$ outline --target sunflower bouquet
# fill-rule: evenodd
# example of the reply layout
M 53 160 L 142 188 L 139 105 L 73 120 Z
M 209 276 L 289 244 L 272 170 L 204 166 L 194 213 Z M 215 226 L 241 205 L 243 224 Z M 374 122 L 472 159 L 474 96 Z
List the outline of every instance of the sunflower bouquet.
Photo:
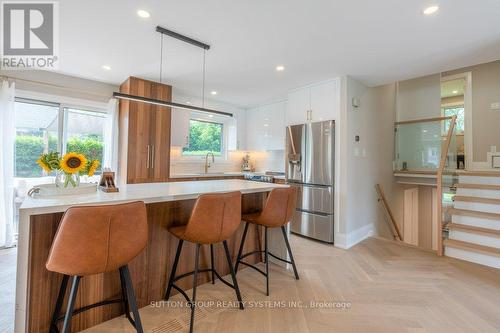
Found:
M 70 184 L 74 187 L 79 186 L 79 175 L 86 175 L 93 176 L 98 168 L 99 166 L 99 161 L 87 159 L 85 155 L 74 152 L 70 152 L 60 157 L 59 152 L 50 152 L 41 155 L 37 162 L 37 163 L 45 172 L 57 171 L 56 181 L 56 185 L 61 187 L 66 187 Z

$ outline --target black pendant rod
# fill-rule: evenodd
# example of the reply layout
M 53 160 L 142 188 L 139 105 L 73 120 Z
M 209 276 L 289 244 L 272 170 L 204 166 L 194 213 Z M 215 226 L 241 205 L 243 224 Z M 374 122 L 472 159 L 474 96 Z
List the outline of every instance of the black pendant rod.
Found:
M 169 36 L 171 37 L 185 42 L 207 50 L 211 49 L 210 48 L 210 45 L 191 38 L 173 31 L 167 29 L 160 26 L 156 26 L 156 31 Z
M 149 104 L 161 106 L 177 108 L 178 109 L 182 109 L 201 112 L 205 112 L 219 115 L 229 117 L 233 117 L 233 114 L 231 113 L 224 112 L 191 105 L 187 105 L 178 103 L 165 101 L 146 97 L 138 96 L 117 92 L 113 92 L 113 96 L 114 98 L 146 103 Z

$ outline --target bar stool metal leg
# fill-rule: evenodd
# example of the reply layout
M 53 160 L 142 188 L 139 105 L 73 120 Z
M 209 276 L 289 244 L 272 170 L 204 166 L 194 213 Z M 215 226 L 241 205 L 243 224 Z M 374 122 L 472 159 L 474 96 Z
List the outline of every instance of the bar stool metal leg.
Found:
M 239 287 L 237 281 L 235 272 L 233 268 L 232 262 L 226 239 L 225 241 L 224 239 L 223 243 L 225 251 L 226 257 L 230 271 L 234 287 L 239 304 L 239 307 L 242 311 L 244 308 Z
M 238 269 L 242 254 L 247 233 L 249 225 L 249 223 L 245 221 L 245 225 L 242 238 L 239 249 L 235 266 L 235 274 L 237 274 Z
M 192 333 L 194 328 L 194 319 L 195 311 L 196 297 L 196 293 L 198 278 L 199 259 L 200 249 L 201 246 L 198 242 L 196 245 L 195 264 L 195 268 L 193 278 L 193 290 L 191 304 L 191 310 L 190 329 L 190 333 Z
M 67 306 L 67 308 L 64 320 L 63 326 L 62 333 L 69 333 L 71 329 L 71 320 L 73 313 L 75 303 L 78 290 L 79 284 L 81 277 L 79 276 L 74 276 L 73 278 L 70 295 Z
M 268 227 L 265 227 L 265 256 L 266 274 L 266 295 L 269 296 L 269 261 L 268 242 Z
M 50 329 L 50 333 L 59 333 L 58 329 L 57 328 L 57 320 L 60 314 L 64 299 L 66 292 L 69 276 L 67 275 L 63 275 L 63 277 L 58 295 L 54 312 L 52 317 Z
M 136 301 L 135 293 L 133 287 L 128 266 L 124 266 L 119 269 L 122 275 L 125 282 L 125 286 L 127 297 L 134 319 L 134 326 L 137 332 L 138 333 L 144 333 Z
M 210 244 L 210 250 L 211 268 L 211 276 L 212 284 L 215 284 L 215 276 L 214 269 L 215 271 L 214 264 L 214 251 L 213 244 Z
M 281 226 L 282 233 L 285 241 L 288 253 L 290 257 L 290 261 L 291 261 L 294 272 L 294 273 L 296 280 L 299 280 L 299 277 L 295 262 L 292 252 L 289 242 L 286 232 L 285 226 Z
M 170 275 L 165 296 L 165 300 L 168 300 L 170 296 L 175 277 L 175 275 L 181 252 L 183 243 L 184 241 L 180 239 L 178 245 L 175 257 L 173 266 Z
M 130 315 L 130 309 L 127 292 L 125 279 L 122 270 L 119 270 L 120 279 L 122 292 L 122 297 L 124 301 L 124 310 L 126 318 L 128 319 L 130 323 L 134 326 L 134 323 Z

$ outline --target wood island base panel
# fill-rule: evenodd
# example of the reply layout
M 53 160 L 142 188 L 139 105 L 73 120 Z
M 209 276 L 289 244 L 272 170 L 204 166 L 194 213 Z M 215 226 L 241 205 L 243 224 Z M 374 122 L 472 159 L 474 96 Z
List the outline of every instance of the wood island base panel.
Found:
M 145 307 L 153 302 L 162 301 L 174 258 L 178 240 L 167 231 L 168 227 L 187 223 L 195 200 L 186 200 L 161 202 L 147 204 L 149 236 L 147 248 L 129 264 L 131 274 L 139 308 Z M 27 312 L 27 323 L 26 332 L 48 333 L 52 315 L 62 278 L 61 274 L 50 272 L 46 269 L 45 265 L 54 236 L 63 214 L 59 212 L 31 216 L 30 221 L 28 269 Z M 75 309 L 101 301 L 120 298 L 121 292 L 119 275 L 119 271 L 83 277 L 80 283 Z M 78 314 L 73 317 L 71 332 L 78 332 L 124 314 L 123 304 L 117 303 L 95 308 Z M 267 192 L 242 194 L 242 213 L 256 212 L 262 209 Z M 194 244 L 185 241 L 177 270 L 178 275 L 194 270 Z M 215 256 L 214 261 L 215 269 L 223 276 L 230 272 L 226 261 L 222 244 L 214 244 Z M 245 245 L 245 252 L 259 249 L 261 242 L 261 231 L 255 228 L 250 228 Z M 229 248 L 234 262 L 235 261 L 243 230 L 243 222 L 239 229 L 228 241 Z M 208 245 L 202 247 L 200 268 L 210 267 L 210 250 Z M 178 285 L 184 290 L 192 288 L 192 276 L 178 281 Z M 198 283 L 202 284 L 210 281 L 210 273 L 200 273 Z M 261 261 L 259 256 L 247 257 L 248 262 L 255 263 Z M 69 289 L 65 299 L 66 303 L 69 293 Z M 67 308 L 65 303 L 63 309 Z

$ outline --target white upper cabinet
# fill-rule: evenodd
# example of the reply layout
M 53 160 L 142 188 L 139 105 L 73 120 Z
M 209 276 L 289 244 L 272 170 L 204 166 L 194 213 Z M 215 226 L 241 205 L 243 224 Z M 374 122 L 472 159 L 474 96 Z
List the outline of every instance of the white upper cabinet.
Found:
M 288 96 L 288 100 L 286 116 L 286 125 L 299 124 L 314 121 L 330 120 L 338 118 L 340 106 L 340 79 L 335 79 L 322 83 L 313 85 L 290 92 Z
M 286 102 L 279 102 L 247 110 L 246 149 L 258 151 L 267 150 L 285 150 L 285 120 Z
M 180 147 L 187 147 L 189 144 L 189 124 L 191 113 L 185 110 L 175 109 L 173 108 L 171 112 L 171 146 Z
M 310 87 L 311 100 L 310 115 L 310 121 L 315 121 L 332 120 L 338 118 L 340 105 L 339 101 L 340 93 L 340 84 L 339 80 L 334 80 L 321 84 Z
M 304 123 L 308 121 L 309 114 L 311 101 L 310 98 L 311 96 L 309 88 L 302 88 L 304 89 L 295 90 L 289 93 L 288 98 L 287 104 L 286 119 L 286 125 L 299 124 Z

